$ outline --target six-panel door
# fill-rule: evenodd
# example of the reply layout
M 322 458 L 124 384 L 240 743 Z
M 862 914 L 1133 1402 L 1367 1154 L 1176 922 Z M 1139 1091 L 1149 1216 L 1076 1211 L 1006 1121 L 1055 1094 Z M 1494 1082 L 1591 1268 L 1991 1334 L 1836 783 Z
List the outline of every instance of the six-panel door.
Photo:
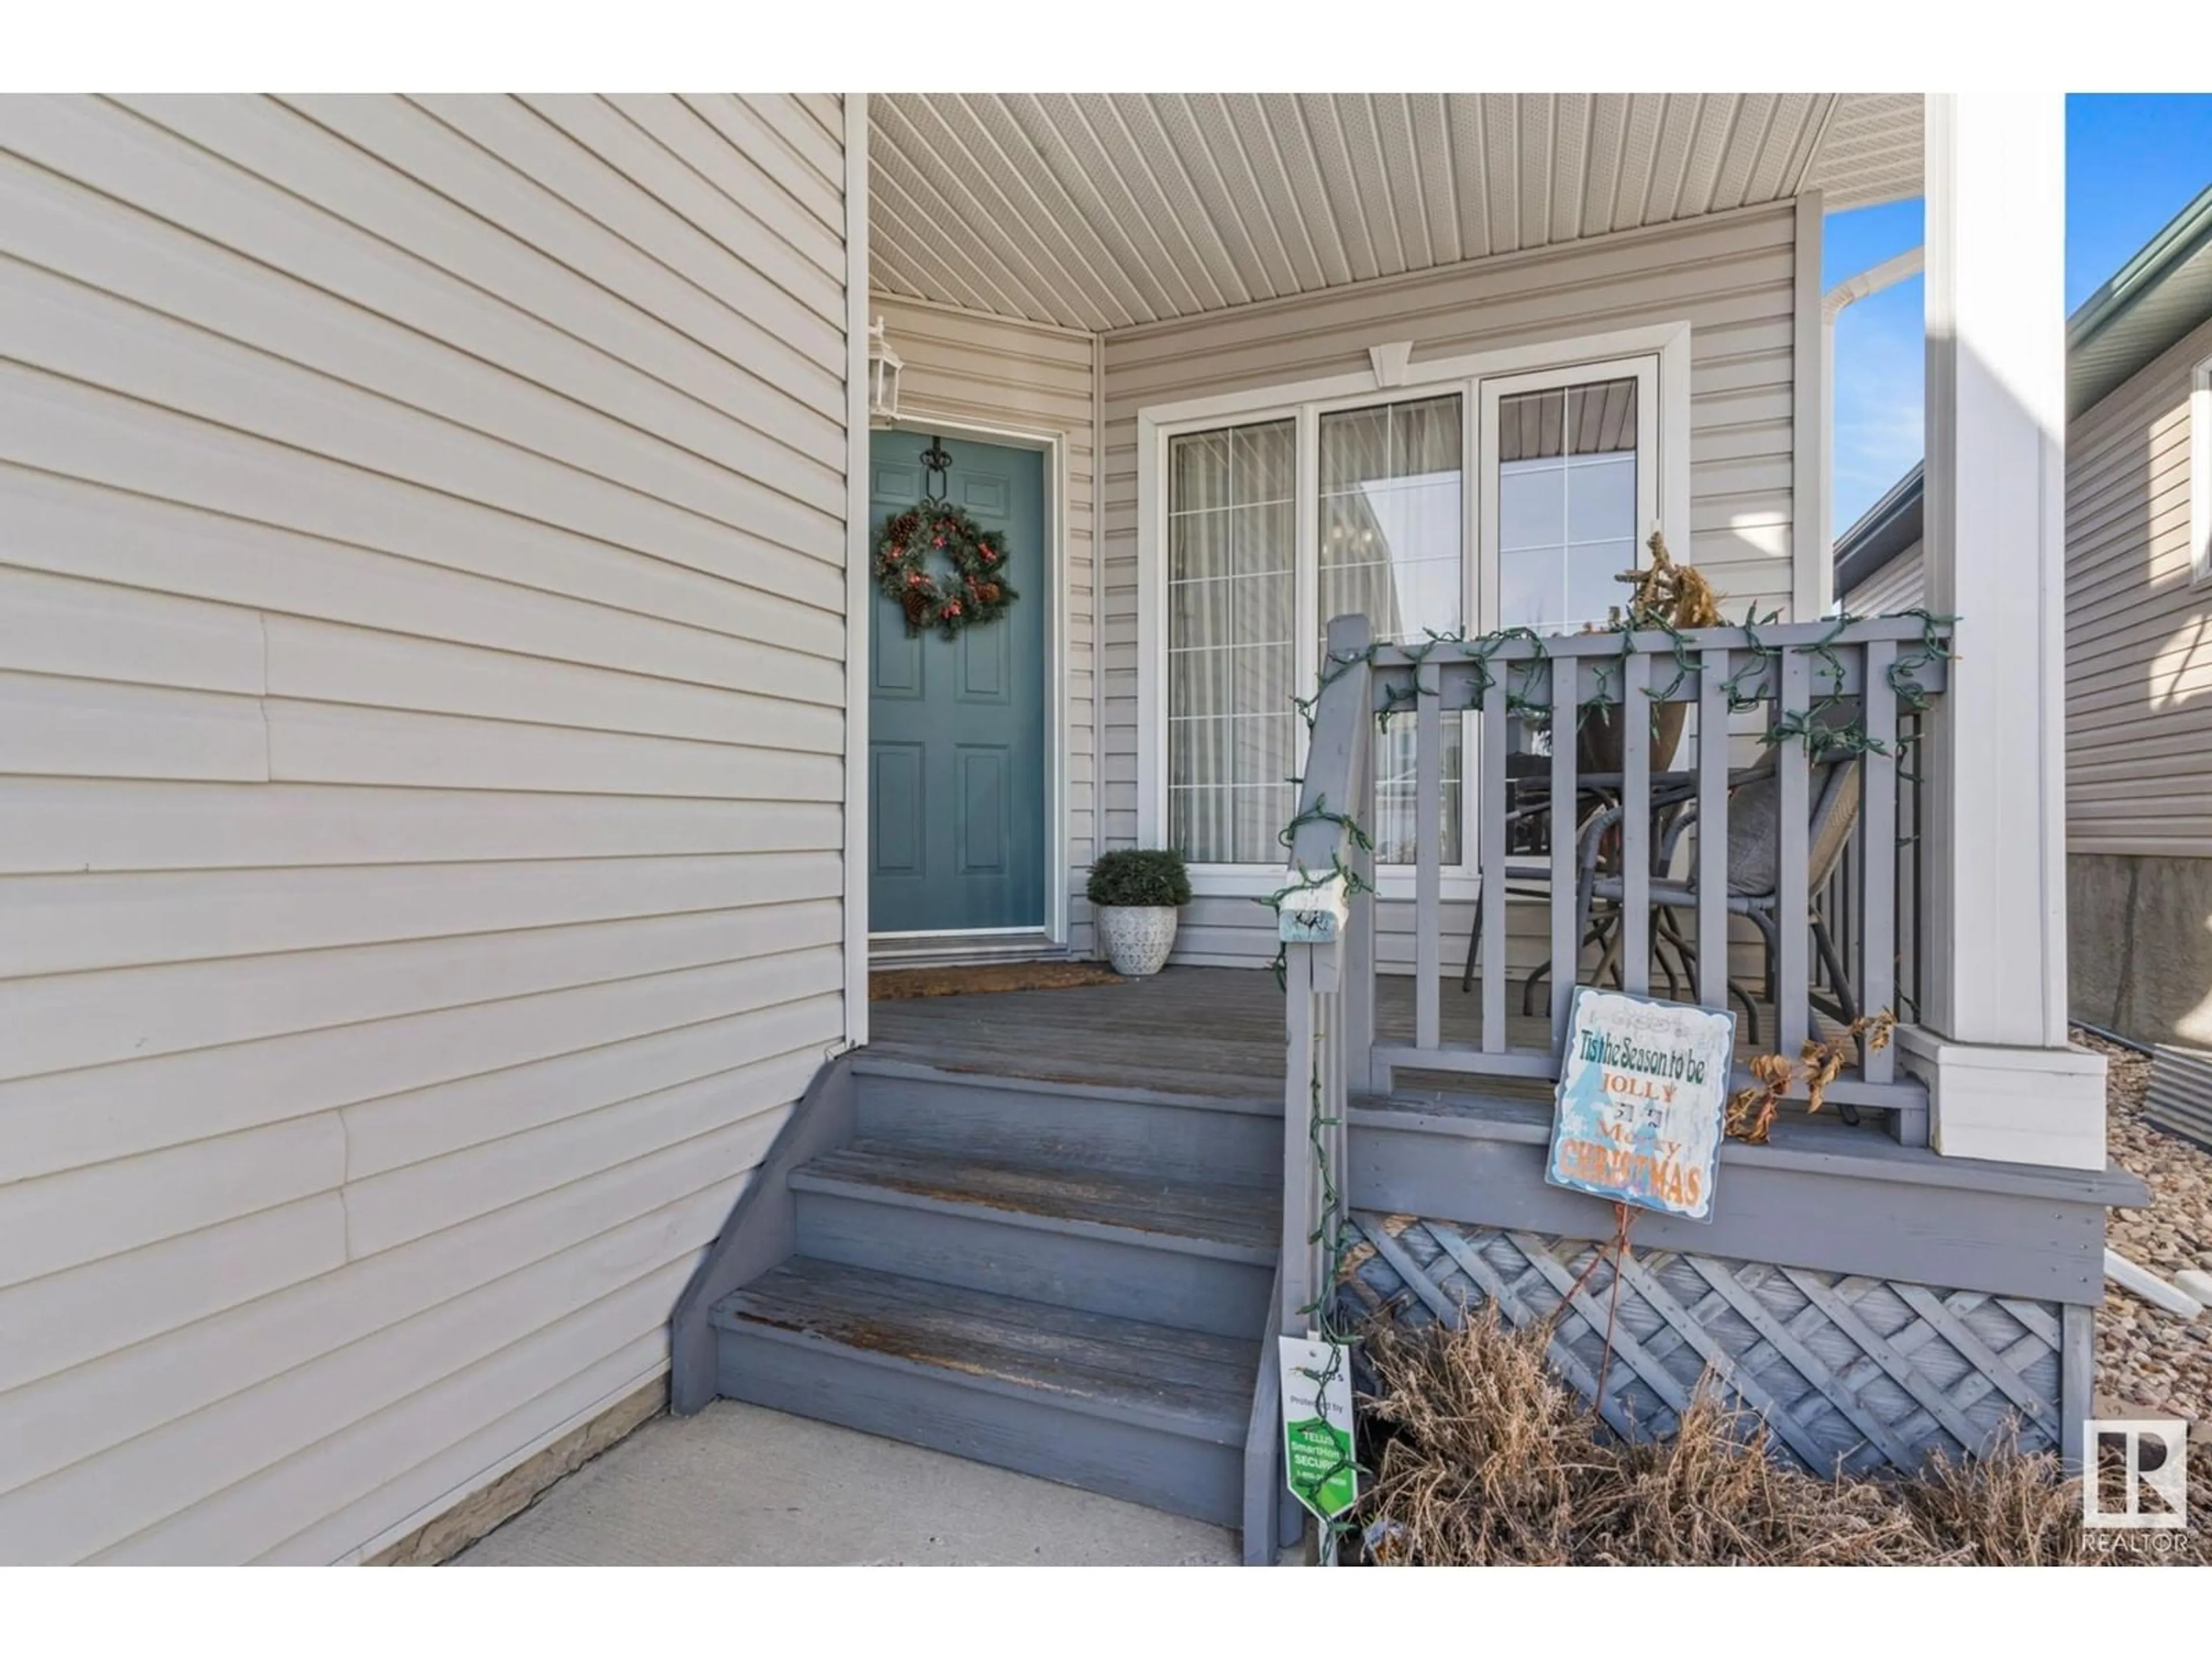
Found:
M 1047 920 L 1048 827 L 1046 628 L 1051 605 L 1041 452 L 943 439 L 951 462 L 945 481 L 947 499 L 1004 541 L 1008 580 L 1020 597 L 998 621 L 964 629 L 953 639 L 910 633 L 899 606 L 876 594 L 870 650 L 870 932 L 878 934 L 1044 927 Z M 871 438 L 871 552 L 885 519 L 921 499 L 928 434 L 880 431 Z M 951 573 L 941 558 L 929 566 L 933 576 Z

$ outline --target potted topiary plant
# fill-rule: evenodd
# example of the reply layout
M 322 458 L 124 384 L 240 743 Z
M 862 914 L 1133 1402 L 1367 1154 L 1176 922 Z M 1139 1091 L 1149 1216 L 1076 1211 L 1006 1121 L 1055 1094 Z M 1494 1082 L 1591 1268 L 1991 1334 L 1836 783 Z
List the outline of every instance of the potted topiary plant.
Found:
M 1099 938 L 1115 971 L 1126 976 L 1146 976 L 1158 973 L 1166 961 L 1176 933 L 1178 908 L 1192 896 L 1182 854 L 1174 850 L 1121 848 L 1108 852 L 1098 859 L 1090 872 L 1086 895 L 1097 910 Z

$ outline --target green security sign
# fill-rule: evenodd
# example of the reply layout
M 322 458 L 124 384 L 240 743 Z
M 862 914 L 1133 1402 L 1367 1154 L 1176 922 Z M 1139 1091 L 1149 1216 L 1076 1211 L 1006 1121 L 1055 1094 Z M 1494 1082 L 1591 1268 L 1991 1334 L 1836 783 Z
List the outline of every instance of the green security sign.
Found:
M 1286 1336 L 1280 1338 L 1281 1387 L 1286 1473 L 1294 1496 L 1317 1516 L 1327 1521 L 1352 1508 L 1358 1496 L 1358 1472 L 1353 1458 L 1353 1416 L 1348 1350 L 1322 1341 Z

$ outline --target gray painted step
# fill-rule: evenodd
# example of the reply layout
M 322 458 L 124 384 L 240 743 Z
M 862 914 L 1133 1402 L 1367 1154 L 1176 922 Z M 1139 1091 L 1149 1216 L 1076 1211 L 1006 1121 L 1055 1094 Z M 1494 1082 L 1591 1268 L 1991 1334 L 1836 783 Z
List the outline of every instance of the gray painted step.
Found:
M 1202 1186 L 1122 1173 L 1045 1170 L 865 1142 L 814 1159 L 794 1174 L 798 1254 L 1075 1310 L 1244 1338 L 1263 1327 L 1279 1235 L 1279 1198 L 1271 1190 L 1219 1184 Z
M 1241 1523 L 1243 1448 L 1259 1352 L 1257 1342 L 1063 1309 L 798 1256 L 715 1306 L 721 1394 L 1030 1474 L 1223 1525 Z
M 1178 1182 L 1220 1182 L 1278 1189 L 1283 1154 L 1281 1097 L 1211 1096 L 1005 1078 L 868 1057 L 864 1051 L 854 1058 L 859 1137 L 870 1142 L 1045 1168 L 1115 1171 Z

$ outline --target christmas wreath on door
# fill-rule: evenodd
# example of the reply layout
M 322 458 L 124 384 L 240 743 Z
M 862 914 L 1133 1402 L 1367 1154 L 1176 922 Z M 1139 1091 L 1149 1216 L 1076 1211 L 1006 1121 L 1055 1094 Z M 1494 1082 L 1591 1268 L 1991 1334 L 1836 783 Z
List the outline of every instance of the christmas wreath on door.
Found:
M 880 592 L 900 605 L 910 635 L 936 629 L 949 641 L 966 628 L 998 620 L 1018 596 L 1005 578 L 1006 555 L 1003 542 L 944 497 L 943 477 L 951 459 L 936 440 L 921 458 L 937 483 L 915 506 L 896 514 L 885 522 L 876 546 L 876 571 Z M 932 568 L 940 556 L 949 569 Z

